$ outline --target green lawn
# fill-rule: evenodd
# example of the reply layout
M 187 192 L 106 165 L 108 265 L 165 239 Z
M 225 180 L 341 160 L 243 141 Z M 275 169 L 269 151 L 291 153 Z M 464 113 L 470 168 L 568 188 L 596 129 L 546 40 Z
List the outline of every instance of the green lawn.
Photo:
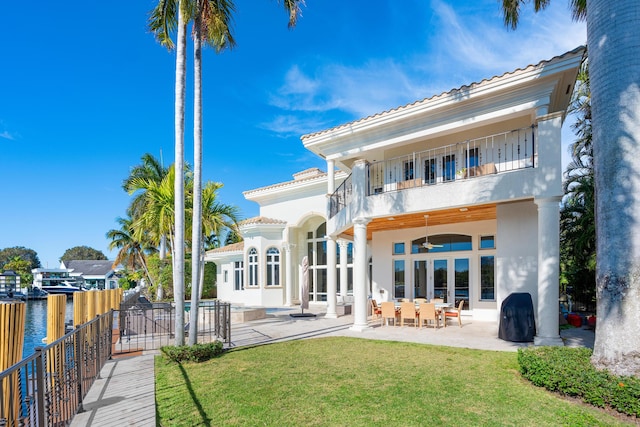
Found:
M 434 425 L 467 426 L 511 425 L 516 426 L 601 426 L 621 425 L 620 421 L 594 408 L 564 400 L 544 390 L 533 386 L 519 375 L 515 353 L 474 350 L 418 344 L 339 337 L 286 342 L 234 350 L 216 359 L 200 364 L 176 364 L 167 362 L 161 357 L 156 358 L 156 402 L 158 424 L 162 426 L 230 425 L 243 426 L 430 426 Z

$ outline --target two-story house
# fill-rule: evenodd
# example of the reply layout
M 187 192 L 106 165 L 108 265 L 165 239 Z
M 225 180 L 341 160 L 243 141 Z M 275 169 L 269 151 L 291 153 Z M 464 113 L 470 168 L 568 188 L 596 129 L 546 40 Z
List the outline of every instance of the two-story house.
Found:
M 352 295 L 355 331 L 367 328 L 368 299 L 385 300 L 441 297 L 450 302 L 464 302 L 463 315 L 472 320 L 498 320 L 501 303 L 512 292 L 530 292 L 536 314 L 536 344 L 559 344 L 558 325 L 559 253 L 559 211 L 562 194 L 561 129 L 585 50 L 581 47 L 556 57 L 391 110 L 302 137 L 303 146 L 327 161 L 327 174 L 314 169 L 303 172 L 292 181 L 245 192 L 245 197 L 260 204 L 260 216 L 241 223 L 244 243 L 207 252 L 206 259 L 218 263 L 218 297 L 236 303 L 271 306 L 293 304 L 298 300 L 304 269 L 309 272 L 309 301 L 326 304 L 328 317 L 334 317 L 339 299 Z

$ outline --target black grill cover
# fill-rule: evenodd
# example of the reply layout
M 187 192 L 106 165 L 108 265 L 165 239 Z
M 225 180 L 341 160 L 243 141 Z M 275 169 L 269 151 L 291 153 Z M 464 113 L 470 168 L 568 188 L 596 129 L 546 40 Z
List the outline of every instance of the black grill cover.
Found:
M 528 293 L 511 293 L 502 303 L 500 317 L 499 334 L 499 338 L 507 341 L 518 342 L 530 342 L 534 340 L 535 332 L 535 319 L 531 295 Z

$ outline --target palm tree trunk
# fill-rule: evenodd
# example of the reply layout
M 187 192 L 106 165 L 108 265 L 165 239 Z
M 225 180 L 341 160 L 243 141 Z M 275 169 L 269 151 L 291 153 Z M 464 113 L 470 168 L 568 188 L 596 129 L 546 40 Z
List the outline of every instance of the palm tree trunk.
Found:
M 149 283 L 153 286 L 154 284 L 149 272 L 145 261 L 144 258 L 140 252 L 137 252 L 140 262 L 145 272 L 148 279 L 149 279 Z
M 201 284 L 200 277 L 200 255 L 202 236 L 202 120 L 202 96 L 201 87 L 202 83 L 201 72 L 202 63 L 201 58 L 202 53 L 201 42 L 202 15 L 200 11 L 202 6 L 202 1 L 198 0 L 194 23 L 194 167 L 193 190 L 192 247 L 191 259 L 192 263 L 192 273 L 191 304 L 189 334 L 189 345 L 197 344 L 197 324 Z
M 637 32 L 640 25 L 640 1 L 623 2 L 607 0 L 590 0 L 587 9 L 587 19 L 590 79 L 592 99 L 593 144 L 596 197 L 597 268 L 596 272 L 597 316 L 596 336 L 592 362 L 597 368 L 605 368 L 616 374 L 640 376 L 640 335 L 637 330 L 640 323 L 640 205 L 640 170 L 637 164 L 640 149 L 640 46 Z
M 184 186 L 184 123 L 186 80 L 186 23 L 183 8 L 183 4 L 181 0 L 178 4 L 178 24 L 176 66 L 175 97 L 175 196 L 174 204 L 175 226 L 175 242 L 173 246 L 173 271 L 174 299 L 176 307 L 175 328 L 175 346 L 184 345 L 184 305 L 184 247 L 185 221 Z

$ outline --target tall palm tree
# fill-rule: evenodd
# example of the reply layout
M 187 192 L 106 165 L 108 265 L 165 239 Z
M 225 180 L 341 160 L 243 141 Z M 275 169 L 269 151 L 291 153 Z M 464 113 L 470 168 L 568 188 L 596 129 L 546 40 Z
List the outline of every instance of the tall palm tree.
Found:
M 174 46 L 170 35 L 177 27 L 176 57 L 174 121 L 175 125 L 174 136 L 175 166 L 176 171 L 174 184 L 175 190 L 174 208 L 175 212 L 175 233 L 172 251 L 174 294 L 174 299 L 176 306 L 175 331 L 175 345 L 184 345 L 184 219 L 185 215 L 184 206 L 184 182 L 182 178 L 184 169 L 184 120 L 186 85 L 186 32 L 187 28 L 189 0 L 161 0 L 151 13 L 150 20 L 150 28 L 155 34 L 160 43 L 170 49 Z
M 202 207 L 202 60 L 202 42 L 209 44 L 219 52 L 228 48 L 232 48 L 235 44 L 231 30 L 231 15 L 234 8 L 232 2 L 225 0 L 195 0 L 196 9 L 193 20 L 194 48 L 194 180 L 192 212 L 192 268 L 191 317 L 198 319 L 200 291 L 202 287 L 201 278 L 201 264 L 202 224 L 200 220 L 203 216 Z M 190 322 L 189 339 L 189 345 L 197 344 L 197 322 Z
M 615 374 L 640 376 L 640 336 L 637 332 L 640 316 L 640 200 L 640 171 L 636 165 L 640 144 L 640 49 L 637 30 L 640 25 L 640 1 L 587 0 L 571 0 L 573 16 L 578 19 L 586 18 L 589 59 L 593 137 L 593 145 L 596 224 L 596 287 L 598 320 L 592 362 L 596 367 L 607 369 Z M 521 6 L 529 1 L 517 0 L 502 0 L 505 23 L 513 28 L 517 26 Z M 534 6 L 538 9 L 544 8 L 550 0 L 534 0 Z
M 194 19 L 199 21 L 196 25 L 196 60 L 200 62 L 201 54 L 200 42 L 205 40 L 220 50 L 233 45 L 233 40 L 230 29 L 230 18 L 234 8 L 232 0 L 160 0 L 150 17 L 150 27 L 162 45 L 170 49 L 174 47 L 170 35 L 177 28 L 176 91 L 175 112 L 176 116 L 175 141 L 176 169 L 181 170 L 184 154 L 185 62 L 186 27 L 189 20 Z M 174 284 L 176 307 L 176 345 L 184 344 L 184 301 L 178 299 L 184 296 L 184 237 L 180 234 L 176 234 L 176 247 L 174 247 Z M 201 71 L 197 71 L 196 80 L 196 107 L 194 123 L 194 143 L 200 147 L 202 143 L 201 118 L 201 98 L 199 92 L 201 88 Z M 182 182 L 175 181 L 176 192 L 176 222 L 180 221 L 180 231 L 176 223 L 176 231 L 182 232 L 184 221 L 184 188 L 179 188 Z M 289 15 L 288 28 L 295 26 L 304 0 L 283 0 L 283 4 Z M 201 150 L 194 146 L 196 169 L 201 171 Z M 192 315 L 197 315 L 198 304 L 192 305 Z M 193 191 L 198 198 L 200 191 Z M 196 180 L 201 182 L 200 174 Z M 200 218 L 195 211 L 195 218 Z M 199 204 L 195 201 L 196 210 Z M 201 70 L 201 64 L 197 67 Z

